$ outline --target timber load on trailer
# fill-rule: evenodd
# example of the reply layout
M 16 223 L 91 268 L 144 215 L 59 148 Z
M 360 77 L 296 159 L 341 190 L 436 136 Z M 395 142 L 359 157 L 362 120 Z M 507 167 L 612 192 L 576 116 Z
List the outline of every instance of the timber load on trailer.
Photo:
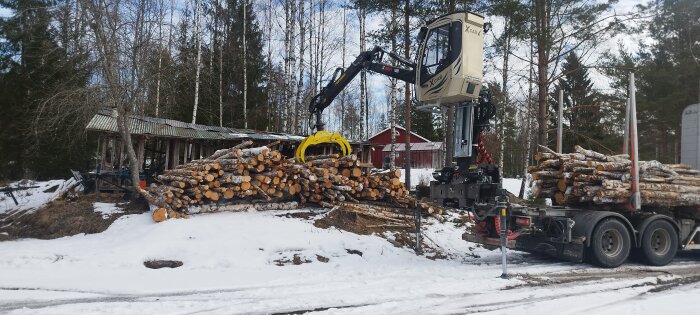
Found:
M 664 164 L 657 161 L 639 161 L 638 183 L 636 189 L 632 175 L 633 163 L 627 155 L 607 155 L 577 146 L 574 153 L 557 153 L 544 147 L 536 156 L 539 165 L 529 168 L 533 181 L 533 193 L 535 198 L 551 198 L 556 207 L 533 207 L 510 205 L 507 231 L 508 247 L 547 254 L 557 257 L 577 261 L 587 260 L 602 267 L 614 267 L 623 264 L 631 254 L 652 265 L 664 265 L 670 262 L 679 249 L 699 249 L 700 195 L 700 172 L 687 165 L 677 164 Z M 496 214 L 476 212 L 479 223 L 462 237 L 466 240 L 491 245 L 499 245 L 500 225 Z M 631 204 L 632 196 L 636 190 L 641 195 L 639 211 Z

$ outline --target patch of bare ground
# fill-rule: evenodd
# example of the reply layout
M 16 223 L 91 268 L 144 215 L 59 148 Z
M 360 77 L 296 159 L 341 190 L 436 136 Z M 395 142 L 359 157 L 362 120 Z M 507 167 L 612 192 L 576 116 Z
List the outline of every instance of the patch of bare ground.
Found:
M 52 239 L 84 233 L 88 234 L 104 232 L 118 217 L 123 215 L 141 213 L 148 211 L 148 204 L 142 199 L 132 200 L 120 193 L 109 194 L 105 193 L 95 193 L 81 196 L 74 200 L 55 200 L 50 202 L 42 208 L 35 210 L 17 213 L 18 212 L 0 214 L 0 233 L 3 237 L 0 240 L 12 240 L 22 238 Z M 124 211 L 106 216 L 94 211 L 94 202 L 114 203 Z

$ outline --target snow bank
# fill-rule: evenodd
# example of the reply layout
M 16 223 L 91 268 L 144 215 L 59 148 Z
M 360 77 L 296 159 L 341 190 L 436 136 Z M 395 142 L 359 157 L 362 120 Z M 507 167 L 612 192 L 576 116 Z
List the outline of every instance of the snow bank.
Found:
M 7 187 L 40 186 L 37 188 L 33 188 L 25 190 L 14 191 L 13 193 L 19 204 L 16 206 L 11 197 L 4 194 L 0 194 L 0 213 L 11 211 L 15 211 L 34 210 L 40 208 L 47 203 L 55 198 L 67 187 L 74 182 L 74 178 L 67 180 L 53 180 L 36 182 L 29 180 L 25 180 L 11 183 Z
M 433 179 L 432 173 L 436 170 L 432 168 L 426 168 L 424 169 L 411 169 L 411 189 L 415 189 L 418 184 L 423 184 L 428 185 Z M 401 171 L 401 181 L 405 184 L 406 175 L 404 169 L 400 169 Z
M 196 216 L 186 220 L 170 220 L 155 225 L 148 214 L 122 216 L 106 231 L 100 234 L 80 235 L 51 240 L 26 240 L 0 242 L 0 312 L 8 311 L 12 314 L 171 314 L 175 313 L 238 314 L 299 313 L 312 312 L 368 314 L 432 314 L 478 312 L 512 313 L 525 309 L 527 313 L 549 313 L 561 310 L 561 305 L 566 305 L 570 314 L 590 310 L 599 313 L 593 306 L 626 301 L 626 311 L 637 304 L 632 298 L 649 289 L 648 283 L 656 279 L 606 279 L 582 282 L 577 285 L 525 286 L 527 277 L 546 277 L 554 273 L 587 268 L 578 264 L 554 261 L 539 261 L 526 254 L 510 252 L 511 273 L 529 276 L 501 280 L 500 254 L 461 240 L 464 228 L 451 223 L 423 225 L 426 239 L 442 249 L 450 260 L 432 260 L 415 255 L 410 248 L 396 248 L 380 236 L 364 236 L 338 230 L 315 228 L 311 221 L 286 217 L 278 212 L 253 212 L 249 213 L 221 213 Z M 170 259 L 184 261 L 181 268 L 152 270 L 144 267 L 142 262 L 151 259 Z M 661 309 L 656 301 L 669 305 L 679 300 L 660 298 L 643 303 Z M 685 300 L 698 292 L 697 287 L 681 297 Z M 301 265 L 290 263 L 296 255 Z
M 503 183 L 502 185 L 504 189 L 516 196 L 519 196 L 520 191 L 522 182 L 524 180 L 521 178 L 503 178 Z M 530 187 L 529 182 L 526 182 L 525 185 L 524 199 L 527 199 L 530 193 Z

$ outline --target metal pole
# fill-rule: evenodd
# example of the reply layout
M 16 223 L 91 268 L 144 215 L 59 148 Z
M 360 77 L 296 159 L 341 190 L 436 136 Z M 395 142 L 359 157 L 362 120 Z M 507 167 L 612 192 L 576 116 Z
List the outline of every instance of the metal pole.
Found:
M 563 90 L 559 89 L 558 106 L 558 117 L 557 138 L 557 153 L 562 153 L 562 146 L 563 138 L 562 139 L 563 132 Z
M 419 255 L 421 254 L 421 242 L 420 244 L 421 229 L 420 224 L 421 226 L 421 210 L 419 206 L 415 206 L 414 221 L 416 228 L 416 232 L 415 230 L 416 236 L 416 254 Z
M 499 201 L 498 205 L 500 213 L 499 219 L 500 225 L 500 242 L 502 254 L 502 273 L 501 278 L 508 278 L 507 265 L 507 230 L 508 232 L 506 218 L 507 211 L 505 202 Z
M 629 82 L 630 86 L 630 120 L 631 124 L 630 129 L 631 158 L 632 162 L 632 198 L 633 206 L 635 210 L 641 210 L 640 193 L 638 188 L 639 186 L 639 176 L 638 153 L 638 136 L 637 129 L 636 106 L 636 98 L 635 93 L 636 93 L 634 73 L 630 72 Z
M 630 114 L 630 98 L 628 97 L 626 101 L 625 122 L 624 136 L 623 143 L 623 148 L 622 153 L 625 154 L 629 154 L 629 148 L 630 126 L 630 121 L 631 117 Z

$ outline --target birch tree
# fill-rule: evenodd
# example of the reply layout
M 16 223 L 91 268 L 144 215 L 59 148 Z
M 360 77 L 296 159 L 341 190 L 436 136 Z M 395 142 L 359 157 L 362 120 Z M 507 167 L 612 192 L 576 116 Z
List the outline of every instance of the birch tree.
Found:
M 302 130 L 302 113 L 303 107 L 301 103 L 302 99 L 303 81 L 305 66 L 305 50 L 306 38 L 305 7 L 304 0 L 299 0 L 299 15 L 298 19 L 299 27 L 299 64 L 298 75 L 299 79 L 297 83 L 294 104 L 295 104 L 294 111 L 294 134 L 300 134 Z
M 194 98 L 194 102 L 192 116 L 192 123 L 195 124 L 196 123 L 197 113 L 199 102 L 200 83 L 201 65 L 201 47 L 200 36 L 201 38 L 200 29 L 200 5 L 199 0 L 194 0 L 195 12 L 194 21 L 195 25 L 194 38 L 195 36 L 197 55 L 196 60 L 195 87 Z
M 152 2 L 133 2 L 114 0 L 107 2 L 103 0 L 80 0 L 92 20 L 90 26 L 94 34 L 95 42 L 95 53 L 98 57 L 103 83 L 100 87 L 106 103 L 114 109 L 114 113 L 122 140 L 125 145 L 129 162 L 132 185 L 137 188 L 139 184 L 139 162 L 134 149 L 128 124 L 128 117 L 135 109 L 143 106 L 145 102 L 144 92 L 149 78 L 145 77 L 149 47 L 154 40 L 152 31 L 146 26 L 156 21 L 146 14 Z

